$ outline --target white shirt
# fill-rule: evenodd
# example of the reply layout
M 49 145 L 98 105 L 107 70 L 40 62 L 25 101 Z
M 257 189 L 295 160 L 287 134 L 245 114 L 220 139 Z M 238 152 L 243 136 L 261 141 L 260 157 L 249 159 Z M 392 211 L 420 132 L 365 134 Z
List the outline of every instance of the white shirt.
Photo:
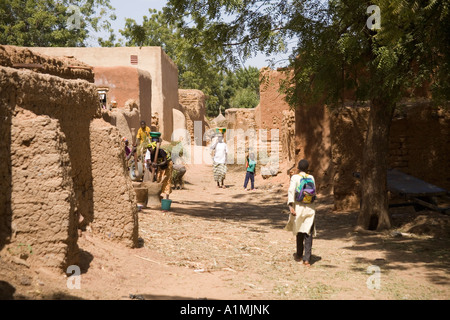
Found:
M 223 142 L 219 142 L 215 147 L 215 152 L 214 159 L 213 157 L 214 162 L 224 164 L 227 162 L 227 153 L 228 151 L 227 144 Z
M 145 156 L 144 163 L 145 167 L 148 169 L 150 168 L 147 168 L 147 160 L 151 160 L 151 154 L 149 150 L 147 149 Z

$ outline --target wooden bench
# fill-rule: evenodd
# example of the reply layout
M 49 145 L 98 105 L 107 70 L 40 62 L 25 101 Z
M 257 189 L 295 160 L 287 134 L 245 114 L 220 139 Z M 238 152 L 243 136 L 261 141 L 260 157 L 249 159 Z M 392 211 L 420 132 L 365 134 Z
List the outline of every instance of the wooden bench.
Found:
M 443 213 L 450 214 L 450 207 L 439 207 L 433 198 L 443 197 L 450 201 L 449 192 L 444 189 L 407 174 L 395 169 L 390 169 L 387 173 L 387 187 L 390 192 L 394 194 L 405 198 L 409 202 L 398 204 L 391 204 L 390 207 L 394 207 L 408 205 L 413 205 L 415 204 L 421 206 Z

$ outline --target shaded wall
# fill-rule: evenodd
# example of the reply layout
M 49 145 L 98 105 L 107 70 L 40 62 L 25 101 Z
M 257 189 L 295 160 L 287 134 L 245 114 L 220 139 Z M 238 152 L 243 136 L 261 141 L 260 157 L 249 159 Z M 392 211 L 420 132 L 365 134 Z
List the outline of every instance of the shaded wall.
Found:
M 121 137 L 118 129 L 114 126 L 100 119 L 95 119 L 91 122 L 90 129 L 90 144 L 92 152 L 92 165 L 94 208 L 95 218 L 91 225 L 92 231 L 104 238 L 114 241 L 123 243 L 129 247 L 135 247 L 138 242 L 138 215 L 137 211 L 136 198 L 130 178 L 126 169 L 124 152 L 122 148 Z
M 11 147 L 11 136 L 12 118 L 15 106 L 15 91 L 11 89 L 11 85 L 5 85 L 8 83 L 0 82 L 0 120 L 0 134 L 2 138 L 0 140 L 0 196 L 0 251 L 11 239 L 11 222 L 12 216 L 11 203 L 12 181 Z
M 10 154 L 6 156 L 6 163 L 11 163 L 10 176 L 5 179 L 11 181 L 12 187 L 8 192 L 8 183 L 5 183 L 7 198 L 12 199 L 3 211 L 6 215 L 1 220 L 5 223 L 11 222 L 10 233 L 6 227 L 6 235 L 0 236 L 1 240 L 10 237 L 9 242 L 26 244 L 32 247 L 34 254 L 29 259 L 36 259 L 45 266 L 59 267 L 76 262 L 76 241 L 77 235 L 76 229 L 80 214 L 88 222 L 93 220 L 93 207 L 92 178 L 90 161 L 91 151 L 88 143 L 82 143 L 89 141 L 89 123 L 94 116 L 99 114 L 96 87 L 85 80 L 67 80 L 53 76 L 8 68 L 0 67 L 0 86 L 2 99 L 8 105 L 2 105 L 2 109 L 12 110 L 10 130 L 11 134 Z
M 96 85 L 83 79 L 67 80 L 64 73 L 58 76 L 0 66 L 0 115 L 4 117 L 0 127 L 3 138 L 0 144 L 1 175 L 3 179 L 0 183 L 0 250 L 23 260 L 30 264 L 59 268 L 78 263 L 77 230 L 89 224 L 97 226 L 103 223 L 103 230 L 114 232 L 114 238 L 123 239 L 130 247 L 137 244 L 137 233 L 136 206 L 132 186 L 128 185 L 125 175 L 124 157 L 118 130 L 102 120 Z M 107 206 L 97 196 L 105 192 L 96 182 L 108 178 L 120 183 L 120 188 L 113 191 Z M 91 132 L 91 122 L 94 118 L 110 129 Z M 15 56 L 17 62 L 27 54 L 34 56 L 32 52 L 25 49 Z M 52 61 L 43 56 L 44 61 Z M 96 138 L 104 139 L 97 142 Z
M 428 102 L 406 103 L 398 108 L 391 125 L 388 161 L 389 167 L 399 170 L 450 191 L 450 129 L 450 112 L 440 108 L 434 107 Z M 359 208 L 360 198 L 360 183 L 358 179 L 352 176 L 352 172 L 361 172 L 363 146 L 367 127 L 367 121 L 369 114 L 369 108 L 354 108 L 348 107 L 332 114 L 331 120 L 333 151 L 333 164 L 335 168 L 335 173 L 333 177 L 335 205 L 337 210 L 355 209 Z
M 295 165 L 302 159 L 307 159 L 310 164 L 309 168 L 310 172 L 315 178 L 317 191 L 322 195 L 332 193 L 333 185 L 333 174 L 334 168 L 331 161 L 331 141 L 330 118 L 328 110 L 326 106 L 299 106 L 295 111 Z
M 360 180 L 353 175 L 353 172 L 361 172 L 364 142 L 367 129 L 367 121 L 369 114 L 369 108 L 343 108 L 343 109 L 332 111 L 331 116 L 332 164 L 334 168 L 333 183 L 333 189 L 335 208 L 337 210 L 342 210 L 354 208 L 359 208 L 360 196 Z

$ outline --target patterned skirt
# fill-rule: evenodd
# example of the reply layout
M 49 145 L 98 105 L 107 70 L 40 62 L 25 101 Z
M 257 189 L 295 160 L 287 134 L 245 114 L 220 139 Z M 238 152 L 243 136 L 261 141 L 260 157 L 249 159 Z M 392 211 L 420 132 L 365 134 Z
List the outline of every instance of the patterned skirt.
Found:
M 220 182 L 225 179 L 227 168 L 226 164 L 216 163 L 214 163 L 213 166 L 213 171 L 214 179 L 216 182 Z
M 163 194 L 171 194 L 172 192 L 172 179 L 173 165 L 172 161 L 169 161 L 168 164 L 167 168 L 163 170 L 158 170 L 157 175 L 157 181 L 158 183 L 162 183 L 161 192 Z

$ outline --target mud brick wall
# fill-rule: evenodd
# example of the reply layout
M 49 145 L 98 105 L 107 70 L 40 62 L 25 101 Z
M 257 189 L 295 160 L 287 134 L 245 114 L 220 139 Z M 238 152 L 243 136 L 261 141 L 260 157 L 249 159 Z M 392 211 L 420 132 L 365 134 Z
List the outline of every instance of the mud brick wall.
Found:
M 43 69 L 26 70 L 0 66 L 0 131 L 2 135 L 0 142 L 0 242 L 0 255 L 25 260 L 30 266 L 43 266 L 61 269 L 78 262 L 78 229 L 91 224 L 94 230 L 114 235 L 114 240 L 121 238 L 129 246 L 136 244 L 137 223 L 133 189 L 125 179 L 125 168 L 118 130 L 102 120 L 97 90 L 93 83 L 80 79 L 72 80 L 72 76 L 64 74 L 57 76 L 35 72 Z M 122 186 L 110 192 L 108 205 L 100 200 L 99 194 L 107 193 L 104 188 L 112 186 L 112 179 Z M 24 50 L 14 56 L 15 61 L 22 62 L 28 51 Z M 106 126 L 107 130 L 94 129 L 91 134 L 91 123 L 94 118 L 97 127 Z M 98 181 L 107 179 L 101 187 Z M 97 141 L 98 136 L 104 140 Z M 113 171 L 105 173 L 108 168 Z
M 53 267 L 60 267 L 76 262 L 76 224 L 80 213 L 88 221 L 93 218 L 92 197 L 92 177 L 90 167 L 90 151 L 89 144 L 82 141 L 89 141 L 89 122 L 98 112 L 97 92 L 93 85 L 83 80 L 66 80 L 58 77 L 32 72 L 0 67 L 0 94 L 2 112 L 7 114 L 7 121 L 2 123 L 2 131 L 10 145 L 2 148 L 2 158 L 7 168 L 3 172 L 6 176 L 1 191 L 6 193 L 6 205 L 0 212 L 1 229 L 0 242 L 4 244 L 9 243 L 13 252 L 19 244 L 32 246 L 33 254 L 30 261 Z
M 227 129 L 232 129 L 234 130 L 241 129 L 245 131 L 249 129 L 258 130 L 258 125 L 256 121 L 255 114 L 255 108 L 231 108 L 226 110 L 225 111 L 225 116 L 227 123 Z
M 257 119 L 259 121 L 258 126 L 262 129 L 277 129 L 281 128 L 283 119 L 283 111 L 288 111 L 290 108 L 288 104 L 284 99 L 285 96 L 279 92 L 280 82 L 286 77 L 286 73 L 283 71 L 279 71 L 263 68 L 260 72 L 260 76 L 262 81 L 260 87 L 260 102 Z
M 282 159 L 293 165 L 294 165 L 296 159 L 295 156 L 295 111 L 291 110 L 284 110 L 283 113 L 282 127 L 281 130 L 280 137 L 282 149 L 283 150 Z
M 11 204 L 12 180 L 11 147 L 11 136 L 12 118 L 15 106 L 14 100 L 14 96 L 5 90 L 7 89 L 0 86 L 0 137 L 1 135 L 0 144 L 0 252 L 11 239 L 12 234 L 11 229 L 11 221 L 12 217 Z
M 234 149 L 234 163 L 241 164 L 245 164 L 245 157 L 248 152 L 253 152 L 256 158 L 258 159 L 258 151 L 260 134 L 258 128 L 255 117 L 255 108 L 231 108 L 224 111 L 227 124 L 227 135 L 226 133 L 227 144 Z
M 18 65 L 40 65 L 31 69 L 36 70 L 40 73 L 50 74 L 65 79 L 83 79 L 94 83 L 94 75 L 92 72 L 91 67 L 86 64 L 71 57 L 66 57 L 56 58 L 41 54 L 37 54 L 26 48 L 11 46 L 4 46 L 0 45 L 0 65 L 6 67 L 14 67 Z
M 119 131 L 122 137 L 127 138 L 130 144 L 134 143 L 136 139 L 136 134 L 140 125 L 141 116 L 139 111 L 137 107 L 130 110 L 124 109 L 120 109 L 116 108 L 111 111 L 107 110 L 102 110 L 102 116 L 105 121 L 111 124 L 116 127 Z M 132 105 L 137 106 L 133 102 Z
M 191 137 L 191 143 L 192 143 L 198 146 L 206 145 L 206 142 L 199 138 L 200 139 L 195 140 L 194 131 L 194 122 L 199 121 L 201 124 L 201 133 L 202 137 L 205 132 L 206 128 L 206 96 L 202 91 L 193 89 L 178 89 L 178 97 L 179 105 L 175 108 L 180 111 L 185 115 L 186 121 L 186 129 Z M 174 127 L 178 127 L 175 124 Z
M 30 256 L 26 259 L 29 264 L 39 263 L 46 266 L 60 268 L 77 262 L 78 258 L 77 235 L 78 218 L 76 214 L 76 201 L 71 174 L 71 167 L 65 135 L 62 131 L 58 120 L 45 115 L 37 115 L 30 111 L 17 107 L 15 116 L 12 120 L 11 137 L 13 151 L 11 155 L 12 174 L 11 205 L 12 215 L 11 219 L 12 243 L 7 249 L 13 254 L 26 254 Z M 24 252 L 28 248 L 33 252 Z
M 107 93 L 108 102 L 108 106 L 112 100 L 117 101 L 117 110 L 127 110 L 126 105 L 129 100 L 134 100 L 138 107 L 140 118 L 137 122 L 130 123 L 130 127 L 136 128 L 136 133 L 140 126 L 139 121 L 143 120 L 150 124 L 151 122 L 152 111 L 151 104 L 152 93 L 151 89 L 152 83 L 152 79 L 150 73 L 146 71 L 132 67 L 117 66 L 119 67 L 94 67 L 95 77 L 95 84 L 99 87 L 106 87 L 110 89 Z
M 138 221 L 136 200 L 132 184 L 125 166 L 125 159 L 120 137 L 119 131 L 116 127 L 100 119 L 94 119 L 91 124 L 90 129 L 90 144 L 92 155 L 92 164 L 94 211 L 94 220 L 90 225 L 94 233 L 113 241 L 120 242 L 129 247 L 136 247 L 138 240 Z
M 450 190 L 450 136 L 450 112 L 438 107 L 434 107 L 427 101 L 406 103 L 398 107 L 391 124 L 389 152 L 388 159 L 389 166 L 443 188 Z M 332 141 L 332 159 L 335 172 L 333 179 L 333 183 L 335 206 L 336 210 L 358 209 L 360 200 L 360 181 L 351 174 L 355 172 L 360 172 L 362 162 L 364 141 L 367 128 L 368 108 L 352 108 L 348 107 L 333 113 L 331 119 Z
M 315 177 L 316 187 L 320 195 L 324 195 L 332 192 L 333 184 L 333 171 L 331 149 L 331 139 L 330 116 L 326 106 L 298 106 L 295 111 L 295 163 L 298 163 L 303 158 L 308 160 L 310 164 L 309 169 L 311 174 Z
M 177 67 L 167 54 L 163 51 L 161 47 L 92 47 L 88 48 L 84 47 L 42 47 L 38 48 L 29 48 L 33 51 L 58 57 L 72 55 L 77 59 L 85 63 L 95 67 L 115 67 L 120 66 L 131 67 L 135 67 L 150 73 L 152 82 L 150 88 L 141 89 L 147 92 L 151 91 L 152 111 L 153 115 L 157 113 L 159 118 L 159 130 L 162 134 L 162 139 L 169 141 L 173 131 L 173 115 L 172 110 L 178 106 L 178 71 Z
M 361 167 L 363 152 L 364 142 L 367 129 L 367 121 L 369 113 L 369 108 L 349 108 L 351 107 L 333 111 L 330 116 L 332 151 L 332 163 L 334 170 L 334 174 L 332 178 L 335 209 L 339 211 L 348 209 L 359 208 L 360 196 L 360 180 L 353 175 L 354 172 L 361 172 Z
M 433 107 L 430 102 L 425 102 L 410 103 L 400 107 L 395 116 L 391 127 L 389 163 L 392 168 L 395 168 L 450 191 L 450 111 L 439 107 Z

